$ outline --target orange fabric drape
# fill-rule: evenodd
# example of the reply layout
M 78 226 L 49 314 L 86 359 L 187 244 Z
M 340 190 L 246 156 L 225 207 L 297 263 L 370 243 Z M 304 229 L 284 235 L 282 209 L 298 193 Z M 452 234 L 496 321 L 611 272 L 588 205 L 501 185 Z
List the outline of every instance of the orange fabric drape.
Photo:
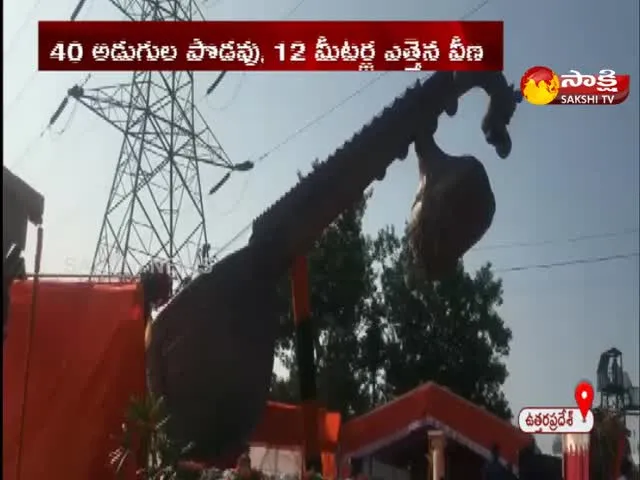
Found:
M 293 405 L 276 402 L 268 402 L 261 421 L 254 431 L 249 443 L 254 446 L 261 446 L 269 448 L 302 449 L 304 440 L 303 415 L 301 405 Z M 341 417 L 339 412 L 328 412 L 324 409 L 318 409 L 318 428 L 323 470 L 323 476 L 330 479 L 335 478 L 336 470 L 334 453 L 337 449 L 341 425 Z M 200 464 L 203 468 L 207 465 L 213 465 L 219 468 L 234 468 L 238 456 L 244 452 L 240 449 L 208 463 Z
M 285 448 L 302 446 L 304 437 L 302 406 L 292 405 L 269 401 L 261 421 L 253 432 L 250 442 L 251 444 Z M 319 433 L 320 447 L 321 451 L 333 451 L 337 449 L 341 418 L 340 414 L 335 412 L 328 412 L 324 409 L 318 409 L 317 428 Z
M 251 444 L 279 448 L 300 448 L 304 455 L 304 449 L 305 435 L 303 406 L 285 404 L 274 402 L 269 402 L 262 420 L 252 435 Z M 316 410 L 317 418 L 318 446 L 321 453 L 322 469 L 323 478 L 331 479 L 336 477 L 335 451 L 337 450 L 341 421 L 341 415 L 336 412 L 329 412 L 321 408 Z
M 30 316 L 33 282 L 19 282 L 12 288 L 8 334 L 3 350 L 3 478 L 10 480 L 30 480 L 41 478 L 52 480 L 113 480 L 114 474 L 108 466 L 108 454 L 117 445 L 113 435 L 118 435 L 130 397 L 144 394 L 145 380 L 144 323 L 142 316 L 142 291 L 138 284 L 103 284 L 58 282 L 40 280 L 35 319 Z M 30 351 L 31 359 L 26 405 L 23 400 L 29 324 L 33 320 L 34 331 Z M 22 471 L 20 476 L 16 470 L 21 440 Z M 21 438 L 21 424 L 24 413 L 24 430 Z
M 336 478 L 337 469 L 335 455 L 333 452 L 322 452 L 321 456 L 322 460 L 322 475 L 324 479 L 332 479 Z

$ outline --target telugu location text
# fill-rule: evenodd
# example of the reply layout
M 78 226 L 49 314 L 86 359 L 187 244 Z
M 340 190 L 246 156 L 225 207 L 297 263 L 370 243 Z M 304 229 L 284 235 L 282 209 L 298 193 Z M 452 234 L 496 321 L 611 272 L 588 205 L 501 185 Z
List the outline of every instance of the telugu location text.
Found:
M 594 419 L 593 413 L 589 410 L 584 417 L 579 408 L 563 407 L 530 407 L 522 409 L 518 417 L 518 426 L 522 432 L 534 434 L 553 434 L 576 433 L 588 433 L 593 429 Z

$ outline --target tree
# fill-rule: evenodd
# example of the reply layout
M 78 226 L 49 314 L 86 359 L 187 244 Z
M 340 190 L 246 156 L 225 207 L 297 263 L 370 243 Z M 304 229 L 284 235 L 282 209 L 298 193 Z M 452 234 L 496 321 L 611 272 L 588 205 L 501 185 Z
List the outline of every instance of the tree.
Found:
M 339 411 L 346 416 L 364 412 L 370 407 L 369 394 L 371 389 L 363 386 L 371 372 L 363 363 L 361 354 L 363 337 L 371 344 L 374 333 L 371 316 L 375 309 L 371 301 L 375 292 L 374 275 L 369 257 L 369 242 L 362 232 L 362 220 L 369 194 L 358 203 L 341 214 L 325 231 L 308 256 L 310 277 L 312 320 L 314 325 L 316 341 L 315 349 L 317 370 L 318 400 L 330 410 Z M 289 379 L 273 377 L 271 398 L 280 401 L 298 401 L 298 387 L 294 348 L 294 327 L 291 309 L 290 285 L 288 279 L 283 279 L 280 289 L 280 315 L 281 331 L 277 346 L 277 356 L 289 371 Z
M 381 231 L 373 241 L 362 234 L 362 222 L 368 194 L 359 204 L 347 210 L 327 229 L 309 254 L 312 319 L 315 325 L 318 396 L 322 404 L 349 417 L 366 411 L 429 380 L 434 381 L 505 418 L 511 418 L 511 413 L 501 388 L 508 375 L 503 359 L 508 355 L 511 332 L 504 324 L 496 310 L 502 302 L 502 283 L 493 276 L 490 265 L 485 265 L 473 277 L 465 273 L 461 262 L 452 278 L 441 282 L 430 282 L 421 277 L 413 267 L 415 263 L 406 237 L 399 238 L 391 228 Z M 283 279 L 280 289 L 280 309 L 281 331 L 276 353 L 291 375 L 287 378 L 273 377 L 271 399 L 293 403 L 298 400 L 297 374 L 294 351 L 289 279 Z
M 433 381 L 449 388 L 456 393 L 504 418 L 510 419 L 512 414 L 501 388 L 509 374 L 503 361 L 509 352 L 509 345 L 512 335 L 496 310 L 502 303 L 502 282 L 494 277 L 489 263 L 472 276 L 465 272 L 461 261 L 454 275 L 444 281 L 434 282 L 425 280 L 413 266 L 414 262 L 406 237 L 399 240 L 391 228 L 378 235 L 374 249 L 377 260 L 381 266 L 381 284 L 388 335 L 386 343 L 386 387 L 388 396 L 400 395 L 427 381 Z

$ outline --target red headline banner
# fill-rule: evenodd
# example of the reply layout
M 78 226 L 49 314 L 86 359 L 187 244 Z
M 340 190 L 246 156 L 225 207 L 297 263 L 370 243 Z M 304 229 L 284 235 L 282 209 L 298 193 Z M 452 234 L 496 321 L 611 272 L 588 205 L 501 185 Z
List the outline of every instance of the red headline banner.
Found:
M 85 71 L 100 70 L 121 71 L 142 70 L 283 71 L 396 71 L 445 70 L 449 71 L 480 70 L 503 70 L 503 22 L 417 22 L 367 22 L 359 21 L 327 22 L 313 21 L 267 22 L 258 21 L 234 22 L 57 22 L 39 21 L 39 69 L 51 71 Z

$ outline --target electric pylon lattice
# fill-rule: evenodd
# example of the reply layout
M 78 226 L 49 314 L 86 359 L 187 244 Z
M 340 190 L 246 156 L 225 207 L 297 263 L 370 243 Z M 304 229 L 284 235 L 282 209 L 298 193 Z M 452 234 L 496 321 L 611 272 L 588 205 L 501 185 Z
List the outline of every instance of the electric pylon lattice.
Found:
M 209 248 L 203 203 L 201 180 L 201 166 L 206 165 L 227 170 L 218 186 L 229 178 L 232 171 L 247 170 L 253 165 L 249 162 L 236 165 L 232 163 L 195 104 L 193 72 L 134 72 L 129 82 L 93 88 L 76 85 L 69 90 L 67 97 L 52 119 L 58 116 L 71 97 L 120 131 L 123 138 L 91 268 L 91 275 L 135 275 L 154 261 L 170 264 L 174 280 L 179 282 L 189 278 L 198 267 L 207 264 Z M 205 20 L 194 0 L 108 0 L 128 19 L 134 21 L 180 21 Z M 211 92 L 225 76 L 223 71 L 207 91 Z

